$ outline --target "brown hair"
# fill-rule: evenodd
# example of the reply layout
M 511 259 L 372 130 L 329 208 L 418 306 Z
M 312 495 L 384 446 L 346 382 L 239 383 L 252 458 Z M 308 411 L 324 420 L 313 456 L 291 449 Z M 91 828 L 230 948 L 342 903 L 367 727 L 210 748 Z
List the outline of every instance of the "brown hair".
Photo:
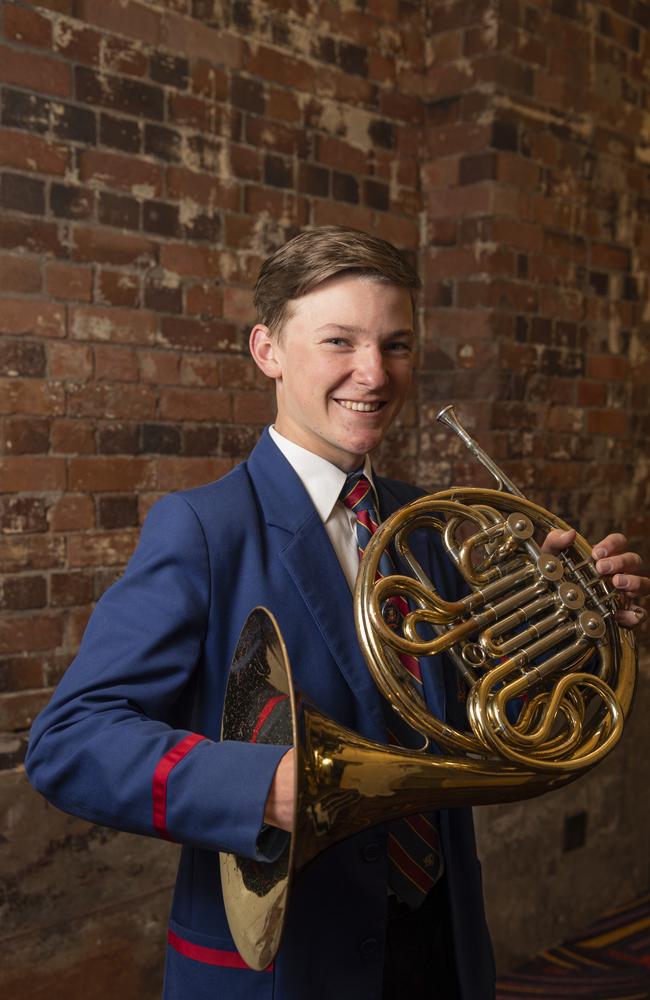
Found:
M 288 303 L 307 294 L 323 282 L 337 275 L 352 273 L 409 289 L 412 299 L 421 285 L 419 277 L 402 252 L 388 242 L 361 231 L 341 227 L 327 226 L 301 232 L 271 254 L 263 263 L 254 290 L 254 301 L 259 321 L 277 334 L 288 317 Z

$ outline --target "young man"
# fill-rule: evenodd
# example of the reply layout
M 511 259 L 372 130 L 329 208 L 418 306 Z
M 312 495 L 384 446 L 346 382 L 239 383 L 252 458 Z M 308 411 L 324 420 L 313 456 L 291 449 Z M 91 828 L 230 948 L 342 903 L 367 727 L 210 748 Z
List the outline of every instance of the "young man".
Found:
M 265 261 L 255 290 L 259 319 L 250 336 L 253 359 L 276 384 L 278 417 L 245 462 L 219 482 L 164 498 L 151 510 L 126 573 L 98 602 L 77 657 L 34 727 L 27 767 L 33 784 L 61 808 L 108 826 L 179 841 L 183 848 L 170 928 L 165 994 L 171 1000 L 270 998 L 277 1000 L 355 1000 L 409 995 L 486 1000 L 494 995 L 494 972 L 469 809 L 444 810 L 433 818 L 444 858 L 444 873 L 421 906 L 411 909 L 390 893 L 386 828 L 374 827 L 325 850 L 296 877 L 283 943 L 271 970 L 250 971 L 236 954 L 223 908 L 217 851 L 223 850 L 264 861 L 277 849 L 275 828 L 290 829 L 293 805 L 293 752 L 286 747 L 219 741 L 221 714 L 228 671 L 241 626 L 254 605 L 268 606 L 280 623 L 298 687 L 333 719 L 379 742 L 386 742 L 386 716 L 356 640 L 351 595 L 358 564 L 356 517 L 340 499 L 349 473 L 362 467 L 371 479 L 375 507 L 384 518 L 422 492 L 374 475 L 366 455 L 379 444 L 406 398 L 414 364 L 414 295 L 420 282 L 396 248 L 360 232 L 328 228 L 300 234 Z M 607 558 L 598 565 L 626 594 L 646 593 L 650 582 L 638 575 L 639 557 L 626 552 L 623 536 L 610 536 L 600 544 Z M 443 716 L 457 704 L 455 675 L 443 664 L 427 673 L 426 698 L 433 712 Z M 454 595 L 458 579 L 449 561 L 432 547 L 425 555 L 425 568 L 441 592 Z M 548 543 L 558 548 L 570 540 L 560 533 Z

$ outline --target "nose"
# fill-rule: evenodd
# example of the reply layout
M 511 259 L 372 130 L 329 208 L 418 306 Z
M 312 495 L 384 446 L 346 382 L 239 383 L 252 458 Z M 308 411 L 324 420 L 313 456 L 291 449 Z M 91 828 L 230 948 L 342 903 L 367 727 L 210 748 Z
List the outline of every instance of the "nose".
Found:
M 385 386 L 388 381 L 388 375 L 386 367 L 386 360 L 382 351 L 376 347 L 370 347 L 357 353 L 354 377 L 357 383 L 367 388 L 376 390 Z

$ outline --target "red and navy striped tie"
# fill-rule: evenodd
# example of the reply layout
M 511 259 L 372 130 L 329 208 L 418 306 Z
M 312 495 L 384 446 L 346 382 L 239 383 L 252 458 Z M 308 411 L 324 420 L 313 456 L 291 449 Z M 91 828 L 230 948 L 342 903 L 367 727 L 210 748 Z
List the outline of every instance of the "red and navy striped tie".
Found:
M 403 901 L 413 908 L 419 906 L 444 870 L 437 828 L 430 818 L 421 813 L 390 822 L 388 850 L 390 886 Z M 379 525 L 372 487 L 366 476 L 360 471 L 347 477 L 340 499 L 356 516 L 356 533 L 360 559 L 362 558 L 367 544 Z M 414 746 L 421 744 L 421 737 L 397 716 L 386 701 L 384 706 L 389 738 L 399 745 Z M 419 662 L 416 657 L 399 653 L 402 662 L 410 674 L 416 687 L 422 690 L 422 680 Z M 377 579 L 394 574 L 395 568 L 388 550 L 384 550 L 378 568 Z M 386 602 L 396 609 L 399 622 L 409 612 L 408 603 L 404 597 L 395 595 Z

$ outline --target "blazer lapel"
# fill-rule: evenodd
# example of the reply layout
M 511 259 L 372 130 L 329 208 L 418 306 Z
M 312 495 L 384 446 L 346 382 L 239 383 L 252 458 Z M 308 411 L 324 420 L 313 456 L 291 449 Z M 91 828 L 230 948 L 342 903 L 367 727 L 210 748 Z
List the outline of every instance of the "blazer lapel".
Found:
M 249 470 L 254 482 L 267 524 L 287 531 L 287 541 L 280 551 L 280 558 L 295 585 L 348 685 L 363 708 L 365 734 L 371 738 L 384 740 L 385 724 L 379 695 L 362 656 L 355 630 L 352 599 L 347 582 L 320 518 L 296 473 L 265 431 L 248 461 Z

